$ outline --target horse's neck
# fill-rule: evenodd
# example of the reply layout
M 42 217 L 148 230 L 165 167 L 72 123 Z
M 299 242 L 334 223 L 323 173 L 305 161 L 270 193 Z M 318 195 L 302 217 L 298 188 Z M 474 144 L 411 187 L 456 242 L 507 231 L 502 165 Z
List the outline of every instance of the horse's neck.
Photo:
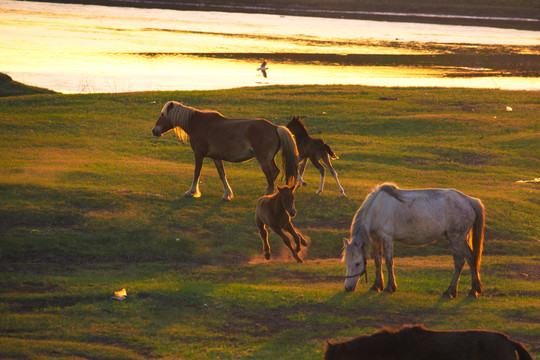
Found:
M 268 202 L 272 212 L 275 213 L 279 213 L 283 211 L 284 211 L 284 209 L 281 200 L 280 194 L 281 193 L 277 192 L 276 193 L 270 196 Z

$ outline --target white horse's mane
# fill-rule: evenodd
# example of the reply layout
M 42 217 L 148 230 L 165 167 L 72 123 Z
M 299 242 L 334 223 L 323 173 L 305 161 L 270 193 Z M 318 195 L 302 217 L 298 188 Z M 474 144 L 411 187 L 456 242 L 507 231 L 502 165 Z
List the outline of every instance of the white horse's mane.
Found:
M 382 191 L 390 193 L 398 198 L 396 192 L 399 188 L 393 183 L 387 183 L 389 182 L 377 185 L 366 198 L 356 214 L 351 225 L 351 242 L 356 248 L 360 248 L 362 244 L 366 245 L 364 249 L 366 254 L 371 254 L 372 240 L 367 232 L 366 215 L 372 205 L 378 194 Z
M 162 114 L 168 118 L 171 122 L 173 126 L 175 132 L 179 138 L 182 142 L 186 142 L 188 140 L 188 136 L 184 129 L 188 126 L 189 122 L 193 116 L 194 112 L 198 110 L 191 107 L 185 106 L 178 102 L 174 101 L 168 101 L 164 106 L 162 110 Z

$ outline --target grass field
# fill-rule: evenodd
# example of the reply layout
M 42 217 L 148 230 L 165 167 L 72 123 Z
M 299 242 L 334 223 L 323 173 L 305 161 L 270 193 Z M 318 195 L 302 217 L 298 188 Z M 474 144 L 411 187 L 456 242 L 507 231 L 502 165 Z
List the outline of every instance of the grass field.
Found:
M 121 359 L 321 359 L 326 339 L 343 339 L 370 333 L 383 326 L 422 323 L 433 329 L 481 328 L 501 331 L 524 343 L 536 359 L 540 356 L 540 229 L 540 190 L 537 183 L 518 183 L 540 177 L 540 101 L 536 92 L 460 89 L 402 88 L 378 88 L 358 86 L 290 86 L 234 89 L 221 91 L 74 95 L 42 94 L 0 98 L 0 120 L 3 129 L 0 151 L 0 358 Z M 324 193 L 317 197 L 319 174 L 310 164 L 305 172 L 308 185 L 297 192 L 297 215 L 293 223 L 310 240 L 302 265 L 291 260 L 276 234 L 270 235 L 273 258 L 265 262 L 254 221 L 255 201 L 264 194 L 265 181 L 257 161 L 224 165 L 236 197 L 231 202 L 221 203 L 222 185 L 211 160 L 204 161 L 200 199 L 182 198 L 192 181 L 193 157 L 189 144 L 181 144 L 172 133 L 157 139 L 150 132 L 165 101 L 174 99 L 194 107 L 217 110 L 229 117 L 262 117 L 282 126 L 294 115 L 300 115 L 314 136 L 324 138 L 341 158 L 333 163 L 348 196 L 342 199 L 332 178 L 328 176 Z M 453 264 L 444 242 L 420 248 L 395 246 L 397 293 L 371 293 L 363 282 L 354 294 L 343 291 L 344 267 L 339 258 L 353 215 L 372 187 L 389 180 L 404 188 L 453 187 L 483 200 L 486 210 L 486 238 L 481 273 L 486 293 L 477 300 L 466 297 L 471 282 L 467 266 L 463 271 L 459 298 L 450 301 L 439 298 L 450 282 Z M 125 301 L 110 300 L 110 296 L 124 287 L 129 295 Z M 372 261 L 368 262 L 368 278 L 374 280 Z M 382 101 L 381 97 L 397 97 L 398 101 Z

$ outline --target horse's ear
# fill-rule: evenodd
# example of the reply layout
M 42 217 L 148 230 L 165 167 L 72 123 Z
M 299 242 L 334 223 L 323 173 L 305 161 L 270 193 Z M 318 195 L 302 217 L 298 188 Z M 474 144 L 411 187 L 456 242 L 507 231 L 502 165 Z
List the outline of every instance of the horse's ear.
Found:
M 350 245 L 350 243 L 348 239 L 347 238 L 343 238 L 344 244 L 344 246 L 346 246 Z
M 277 189 L 278 191 L 282 191 L 284 188 L 285 187 L 280 187 L 278 184 Z

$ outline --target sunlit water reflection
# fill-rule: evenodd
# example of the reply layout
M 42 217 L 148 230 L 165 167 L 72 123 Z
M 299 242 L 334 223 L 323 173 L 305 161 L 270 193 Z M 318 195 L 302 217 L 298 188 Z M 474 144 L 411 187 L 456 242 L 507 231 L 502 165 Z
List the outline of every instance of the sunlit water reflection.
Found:
M 0 0 L 0 71 L 8 74 L 18 81 L 67 93 L 80 92 L 116 92 L 158 90 L 218 89 L 245 86 L 289 84 L 354 84 L 392 86 L 421 86 L 468 87 L 540 90 L 539 78 L 499 77 L 461 78 L 443 76 L 449 69 L 435 68 L 373 66 L 345 66 L 333 64 L 293 63 L 283 62 L 269 63 L 268 78 L 263 78 L 257 70 L 258 62 L 236 59 L 211 58 L 189 55 L 196 53 L 262 53 L 337 54 L 422 54 L 428 51 L 421 47 L 409 48 L 399 46 L 402 42 L 516 45 L 540 45 L 540 33 L 533 31 L 442 25 L 416 24 L 269 15 L 125 8 L 27 2 Z M 391 41 L 399 45 L 388 46 Z

